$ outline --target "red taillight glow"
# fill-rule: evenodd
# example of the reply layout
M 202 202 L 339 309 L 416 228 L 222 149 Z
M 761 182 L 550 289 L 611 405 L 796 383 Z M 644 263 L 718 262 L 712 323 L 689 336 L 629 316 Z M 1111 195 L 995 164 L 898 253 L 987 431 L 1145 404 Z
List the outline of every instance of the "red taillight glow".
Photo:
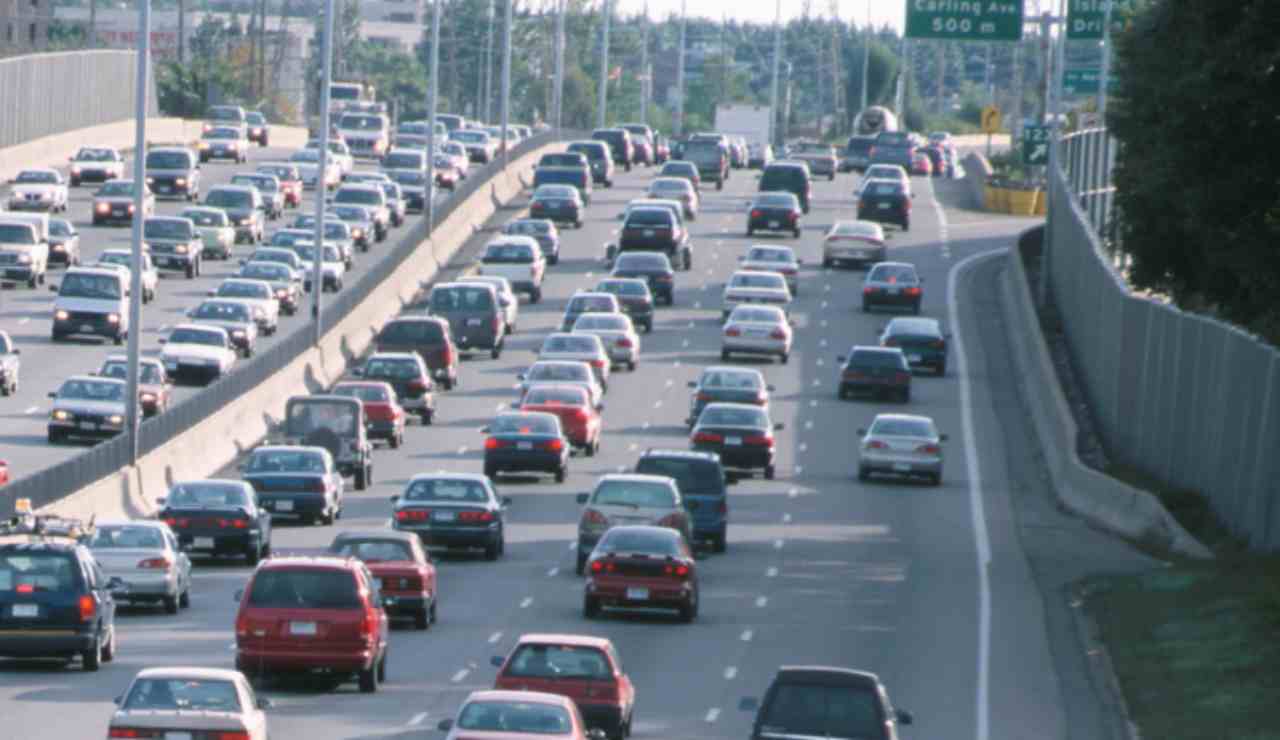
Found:
M 898 339 L 891 337 L 887 337 L 882 342 L 882 346 L 888 347 L 892 347 L 897 346 Z
M 495 450 L 504 448 L 510 446 L 511 443 L 504 440 L 491 437 L 485 440 L 485 450 Z
M 916 451 L 919 453 L 934 455 L 940 454 L 941 450 L 938 446 L 930 444 L 918 446 Z
M 248 524 L 248 520 L 242 519 L 218 519 L 218 525 L 220 528 L 243 529 L 247 528 Z
M 895 382 L 902 384 L 909 384 L 912 375 L 908 372 L 899 372 L 895 374 Z
M 751 211 L 751 218 L 761 218 L 763 215 L 762 211 L 756 209 Z
M 591 569 L 593 573 L 610 572 L 616 571 L 616 565 L 612 562 L 606 562 L 598 560 L 592 562 Z
M 494 521 L 495 518 L 492 512 L 486 511 L 463 511 L 458 513 L 458 519 L 460 522 L 473 523 L 485 523 Z
M 702 403 L 709 403 L 712 399 L 710 395 L 706 393 L 700 392 L 695 397 L 695 401 Z
M 24 583 L 19 585 L 15 588 L 16 593 L 25 594 L 30 594 L 34 593 L 35 589 L 34 585 L 29 583 Z
M 424 392 L 428 390 L 428 384 L 422 380 L 413 380 L 408 384 L 408 388 L 411 392 L 420 393 Z
M 606 516 L 600 512 L 594 509 L 589 509 L 584 512 L 583 519 L 584 523 L 594 525 L 607 526 L 609 522 Z
M 736 327 L 730 327 L 725 330 L 725 335 L 731 337 L 737 337 L 741 336 L 741 330 Z
M 883 442 L 877 440 L 873 440 L 866 445 L 868 449 L 887 449 L 887 445 Z
M 226 731 L 215 733 L 209 736 L 215 740 L 249 740 L 249 734 L 245 731 Z
M 359 634 L 362 639 L 367 639 L 373 636 L 377 622 L 377 613 L 372 609 L 366 609 L 361 619 L 359 626 Z
M 763 446 L 772 447 L 774 443 L 774 438 L 770 435 L 751 435 L 744 438 L 743 443 L 750 446 Z
M 628 337 L 624 337 L 617 340 L 616 346 L 627 348 L 631 348 L 633 346 L 633 342 Z
M 719 434 L 707 432 L 698 432 L 693 437 L 693 441 L 696 443 L 719 443 L 723 442 L 723 436 Z
M 690 573 L 690 568 L 684 564 L 677 565 L 668 565 L 664 567 L 664 574 L 667 575 L 682 578 L 688 577 Z
M 917 287 L 910 287 L 905 290 L 905 294 L 909 296 L 917 296 L 921 295 L 921 288 Z
M 172 561 L 165 557 L 160 557 L 156 558 L 150 558 L 139 561 L 137 565 L 138 569 L 145 569 L 168 570 L 172 565 Z
M 673 281 L 673 277 L 669 275 L 660 275 L 656 277 L 657 282 L 669 283 Z
M 81 596 L 78 601 L 79 617 L 82 622 L 88 622 L 93 620 L 96 616 L 96 602 L 94 596 L 85 594 Z
M 123 727 L 113 727 L 109 729 L 108 738 L 151 738 L 160 736 L 160 732 L 155 730 Z
M 786 334 L 780 329 L 774 329 L 770 334 L 771 339 L 779 340 L 783 340 L 786 338 Z
M 596 369 L 603 369 L 605 366 L 605 360 L 601 359 L 592 359 L 589 364 Z
M 249 622 L 248 617 L 244 615 L 239 615 L 236 620 L 235 630 L 238 638 L 247 638 L 249 633 Z
M 428 520 L 430 516 L 430 510 L 416 509 L 411 510 L 403 510 L 396 512 L 396 520 L 402 522 L 419 522 Z
M 564 448 L 564 442 L 560 439 L 554 439 L 552 440 L 545 441 L 539 444 L 540 448 L 553 452 L 561 452 Z
M 874 287 L 870 286 L 863 287 L 863 294 L 866 295 L 874 294 L 878 290 Z
M 445 367 L 453 363 L 453 347 L 447 343 L 441 351 L 441 360 Z
M 794 223 L 800 216 L 800 212 L 796 211 L 791 211 L 789 214 L 789 220 Z
M 657 526 L 678 529 L 682 526 L 684 519 L 682 513 L 672 513 L 664 517 L 657 522 Z
M 930 346 L 936 349 L 945 349 L 946 345 L 945 341 L 941 340 L 933 340 L 930 344 Z

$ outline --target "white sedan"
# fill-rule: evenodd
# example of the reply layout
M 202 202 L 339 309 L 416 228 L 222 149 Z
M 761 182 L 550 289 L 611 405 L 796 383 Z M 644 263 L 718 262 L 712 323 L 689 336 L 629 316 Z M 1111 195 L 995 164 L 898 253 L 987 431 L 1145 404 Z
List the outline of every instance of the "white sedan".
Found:
M 630 317 L 622 313 L 589 313 L 579 315 L 572 328 L 572 334 L 591 334 L 600 338 L 612 363 L 618 365 L 625 365 L 629 371 L 634 371 L 639 361 L 640 351 L 640 338 L 635 330 Z
M 736 306 L 744 304 L 762 304 L 780 306 L 785 312 L 791 304 L 792 296 L 784 276 L 779 272 L 752 270 L 739 270 L 734 272 L 723 291 L 722 300 L 722 319 L 726 319 Z
M 603 389 L 607 391 L 611 365 L 611 359 L 600 337 L 594 335 L 557 332 L 547 335 L 538 353 L 538 360 L 564 360 L 585 362 L 591 367 Z
M 159 281 L 159 274 L 149 253 L 145 252 L 141 255 L 142 263 L 141 281 L 142 287 L 142 299 L 144 303 L 148 303 L 156 298 Z M 120 269 L 131 278 L 132 253 L 130 249 L 120 248 L 114 248 L 101 251 L 94 266 L 115 268 Z
M 458 278 L 455 282 L 462 283 L 488 284 L 493 285 L 497 293 L 500 307 L 503 312 L 507 334 L 513 334 L 516 329 L 519 311 L 519 302 L 512 288 L 509 280 L 505 277 L 494 275 L 472 275 Z
M 289 158 L 289 163 L 297 167 L 305 190 L 313 190 L 317 187 L 319 166 L 319 153 L 317 149 L 305 149 L 293 153 Z M 326 190 L 332 190 L 339 185 L 344 175 L 339 164 L 331 157 L 326 159 L 326 166 L 323 181 Z
M 13 211 L 26 210 L 44 211 L 51 213 L 66 212 L 68 204 L 68 187 L 60 172 L 50 168 L 22 169 L 14 179 L 8 201 L 8 208 Z
M 269 734 L 265 710 L 271 707 L 270 700 L 258 698 L 245 676 L 236 670 L 198 667 L 159 667 L 142 669 L 122 696 L 115 699 L 118 707 L 111 717 L 108 732 L 109 737 L 203 737 L 242 738 L 246 740 L 266 740 Z
M 749 270 L 776 272 L 782 274 L 793 297 L 798 295 L 798 275 L 801 261 L 790 246 L 759 245 L 752 245 L 745 254 L 739 258 L 742 269 Z
M 217 288 L 207 293 L 211 297 L 231 299 L 250 306 L 254 313 L 254 317 L 260 331 L 266 335 L 274 334 L 278 328 L 280 308 L 280 301 L 270 282 L 263 280 L 239 278 L 227 278 Z
M 227 330 L 221 327 L 201 324 L 182 324 L 173 328 L 168 338 L 159 340 L 162 344 L 161 359 L 165 365 L 166 372 L 172 377 L 201 377 L 206 383 L 211 382 L 232 369 L 238 357 L 238 353 Z
M 722 330 L 722 342 L 721 357 L 725 362 L 734 354 L 745 354 L 778 356 L 783 364 L 787 363 L 791 351 L 794 334 L 792 324 L 781 308 L 773 306 L 753 305 L 738 305 L 730 314 Z

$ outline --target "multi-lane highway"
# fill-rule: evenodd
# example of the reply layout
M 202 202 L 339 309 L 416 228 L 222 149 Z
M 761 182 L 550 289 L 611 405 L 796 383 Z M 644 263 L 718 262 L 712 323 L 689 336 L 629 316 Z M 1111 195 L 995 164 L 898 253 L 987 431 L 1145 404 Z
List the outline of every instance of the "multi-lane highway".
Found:
M 361 695 L 350 684 L 332 695 L 296 686 L 270 686 L 272 736 L 288 738 L 432 737 L 436 721 L 452 715 L 468 691 L 493 685 L 489 656 L 506 653 L 524 631 L 606 634 L 614 641 L 637 689 L 636 738 L 742 738 L 752 718 L 736 708 L 742 695 L 759 695 L 779 664 L 822 663 L 871 669 L 882 675 L 896 704 L 916 715 L 904 738 L 1065 738 L 1070 704 L 1056 670 L 1041 597 L 1011 514 L 1010 456 L 1031 454 L 1004 434 L 995 398 L 1008 398 L 985 370 L 979 323 L 994 320 L 974 267 L 1011 242 L 1026 222 L 950 210 L 935 197 L 940 183 L 918 181 L 912 231 L 893 235 L 890 257 L 915 262 L 926 282 L 922 313 L 940 318 L 953 335 L 951 371 L 945 378 L 917 377 L 908 411 L 930 415 L 949 436 L 944 482 L 937 488 L 884 481 L 859 483 L 854 475 L 855 430 L 895 404 L 836 401 L 837 357 L 855 343 L 873 343 L 887 316 L 859 313 L 861 272 L 819 268 L 821 235 L 836 218 L 851 218 L 854 175 L 815 183 L 814 207 L 800 239 L 786 239 L 806 261 L 795 311 L 799 326 L 790 364 L 756 363 L 774 386 L 772 418 L 783 423 L 776 481 L 748 480 L 731 487 L 728 552 L 701 560 L 702 608 L 697 622 L 621 617 L 585 622 L 571 548 L 578 513 L 573 494 L 589 490 L 596 476 L 630 468 L 645 447 L 686 447 L 687 382 L 719 358 L 719 292 L 749 242 L 744 235 L 746 197 L 757 186 L 752 172 L 736 171 L 723 192 L 705 191 L 702 217 L 694 223 L 695 270 L 677 274 L 676 306 L 660 309 L 637 372 L 615 374 L 606 401 L 604 442 L 598 456 L 574 458 L 567 482 L 502 480 L 499 493 L 512 497 L 505 558 L 495 562 L 451 557 L 440 560 L 440 622 L 431 631 L 398 630 L 393 634 L 387 682 L 378 694 Z M 642 167 L 595 194 L 584 229 L 564 232 L 563 258 L 549 273 L 541 304 L 522 306 L 519 329 L 498 361 L 484 356 L 464 362 L 460 389 L 441 396 L 434 427 L 410 426 L 404 448 L 377 450 L 377 485 L 347 494 L 345 515 L 334 527 L 282 527 L 275 532 L 276 552 L 316 551 L 342 529 L 386 526 L 393 496 L 414 473 L 438 470 L 481 471 L 482 425 L 514 400 L 513 386 L 575 289 L 590 287 L 606 271 L 599 259 L 626 201 L 640 195 L 651 173 Z M 160 611 L 130 610 L 121 619 L 118 659 L 93 675 L 48 664 L 0 663 L 0 715 L 14 737 L 101 737 L 115 697 L 141 667 L 170 664 L 233 666 L 234 594 L 250 572 L 241 565 L 199 563 L 190 609 L 169 617 Z M 150 328 L 169 321 L 201 291 L 167 282 Z M 18 332 L 24 347 L 44 343 L 42 304 L 24 308 L 31 329 Z M 39 393 L 37 351 L 28 359 L 26 399 Z M 36 436 L 14 432 L 3 440 L 12 445 Z M 466 247 L 474 256 L 483 234 Z
M 11 475 L 19 478 L 84 452 L 84 445 L 47 445 L 46 434 L 50 400 L 46 394 L 56 390 L 68 375 L 95 371 L 108 355 L 123 353 L 124 348 L 99 339 L 72 339 L 53 344 L 50 333 L 55 295 L 43 287 L 32 290 L 23 285 L 0 293 L 0 329 L 7 330 L 22 354 L 22 380 L 18 393 L 0 401 L 0 417 L 6 421 L 0 436 L 0 459 L 9 460 Z M 207 292 L 240 269 L 237 259 L 248 257 L 256 245 L 238 243 L 231 261 L 204 260 L 201 276 L 190 281 L 177 272 L 162 272 L 156 300 L 144 306 L 140 339 L 144 354 L 159 354 L 159 341 L 173 325 L 187 321 L 185 313 L 207 297 Z M 70 190 L 69 212 L 53 216 L 69 218 L 79 233 L 82 264 L 92 264 L 104 249 L 129 248 L 131 233 L 130 226 L 92 226 L 92 200 L 98 184 L 87 184 Z M 201 166 L 201 198 L 215 185 L 228 183 L 235 173 L 252 172 L 260 162 L 286 160 L 294 149 L 252 147 L 248 163 L 239 165 L 218 160 Z M 404 227 L 392 230 L 386 242 L 375 245 L 368 254 L 357 251 L 355 264 L 348 285 L 381 256 L 380 250 L 397 239 L 417 216 L 412 214 Z M 260 336 L 256 351 L 264 350 L 297 325 L 308 320 L 309 309 L 290 317 L 281 315 L 280 332 L 273 336 Z M 287 209 L 281 219 L 267 222 L 269 230 L 289 225 L 298 213 L 314 214 L 314 191 L 307 191 L 299 208 Z M 191 204 L 180 200 L 159 200 L 156 215 L 176 215 Z M 177 386 L 173 397 L 175 403 L 200 390 L 197 386 Z M 48 282 L 58 283 L 63 269 L 49 269 Z M 125 172 L 132 177 L 132 157 L 127 158 Z M 371 169 L 371 164 L 357 162 L 357 169 Z

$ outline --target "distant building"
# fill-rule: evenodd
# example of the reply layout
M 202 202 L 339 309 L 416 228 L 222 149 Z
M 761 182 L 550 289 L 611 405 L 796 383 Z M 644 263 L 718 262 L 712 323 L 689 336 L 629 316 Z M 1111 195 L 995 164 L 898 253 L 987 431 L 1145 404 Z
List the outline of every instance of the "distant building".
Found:
M 53 0 L 0 0 L 0 56 L 8 56 L 44 50 L 48 45 L 49 26 L 53 16 Z

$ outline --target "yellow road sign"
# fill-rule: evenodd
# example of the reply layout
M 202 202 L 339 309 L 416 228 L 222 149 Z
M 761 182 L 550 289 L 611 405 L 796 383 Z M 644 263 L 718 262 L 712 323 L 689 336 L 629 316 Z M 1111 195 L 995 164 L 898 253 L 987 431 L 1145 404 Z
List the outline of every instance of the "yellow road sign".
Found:
M 994 134 L 1000 132 L 1002 127 L 1002 118 L 1000 110 L 994 106 L 985 106 L 981 112 L 981 117 L 982 131 L 987 134 Z

